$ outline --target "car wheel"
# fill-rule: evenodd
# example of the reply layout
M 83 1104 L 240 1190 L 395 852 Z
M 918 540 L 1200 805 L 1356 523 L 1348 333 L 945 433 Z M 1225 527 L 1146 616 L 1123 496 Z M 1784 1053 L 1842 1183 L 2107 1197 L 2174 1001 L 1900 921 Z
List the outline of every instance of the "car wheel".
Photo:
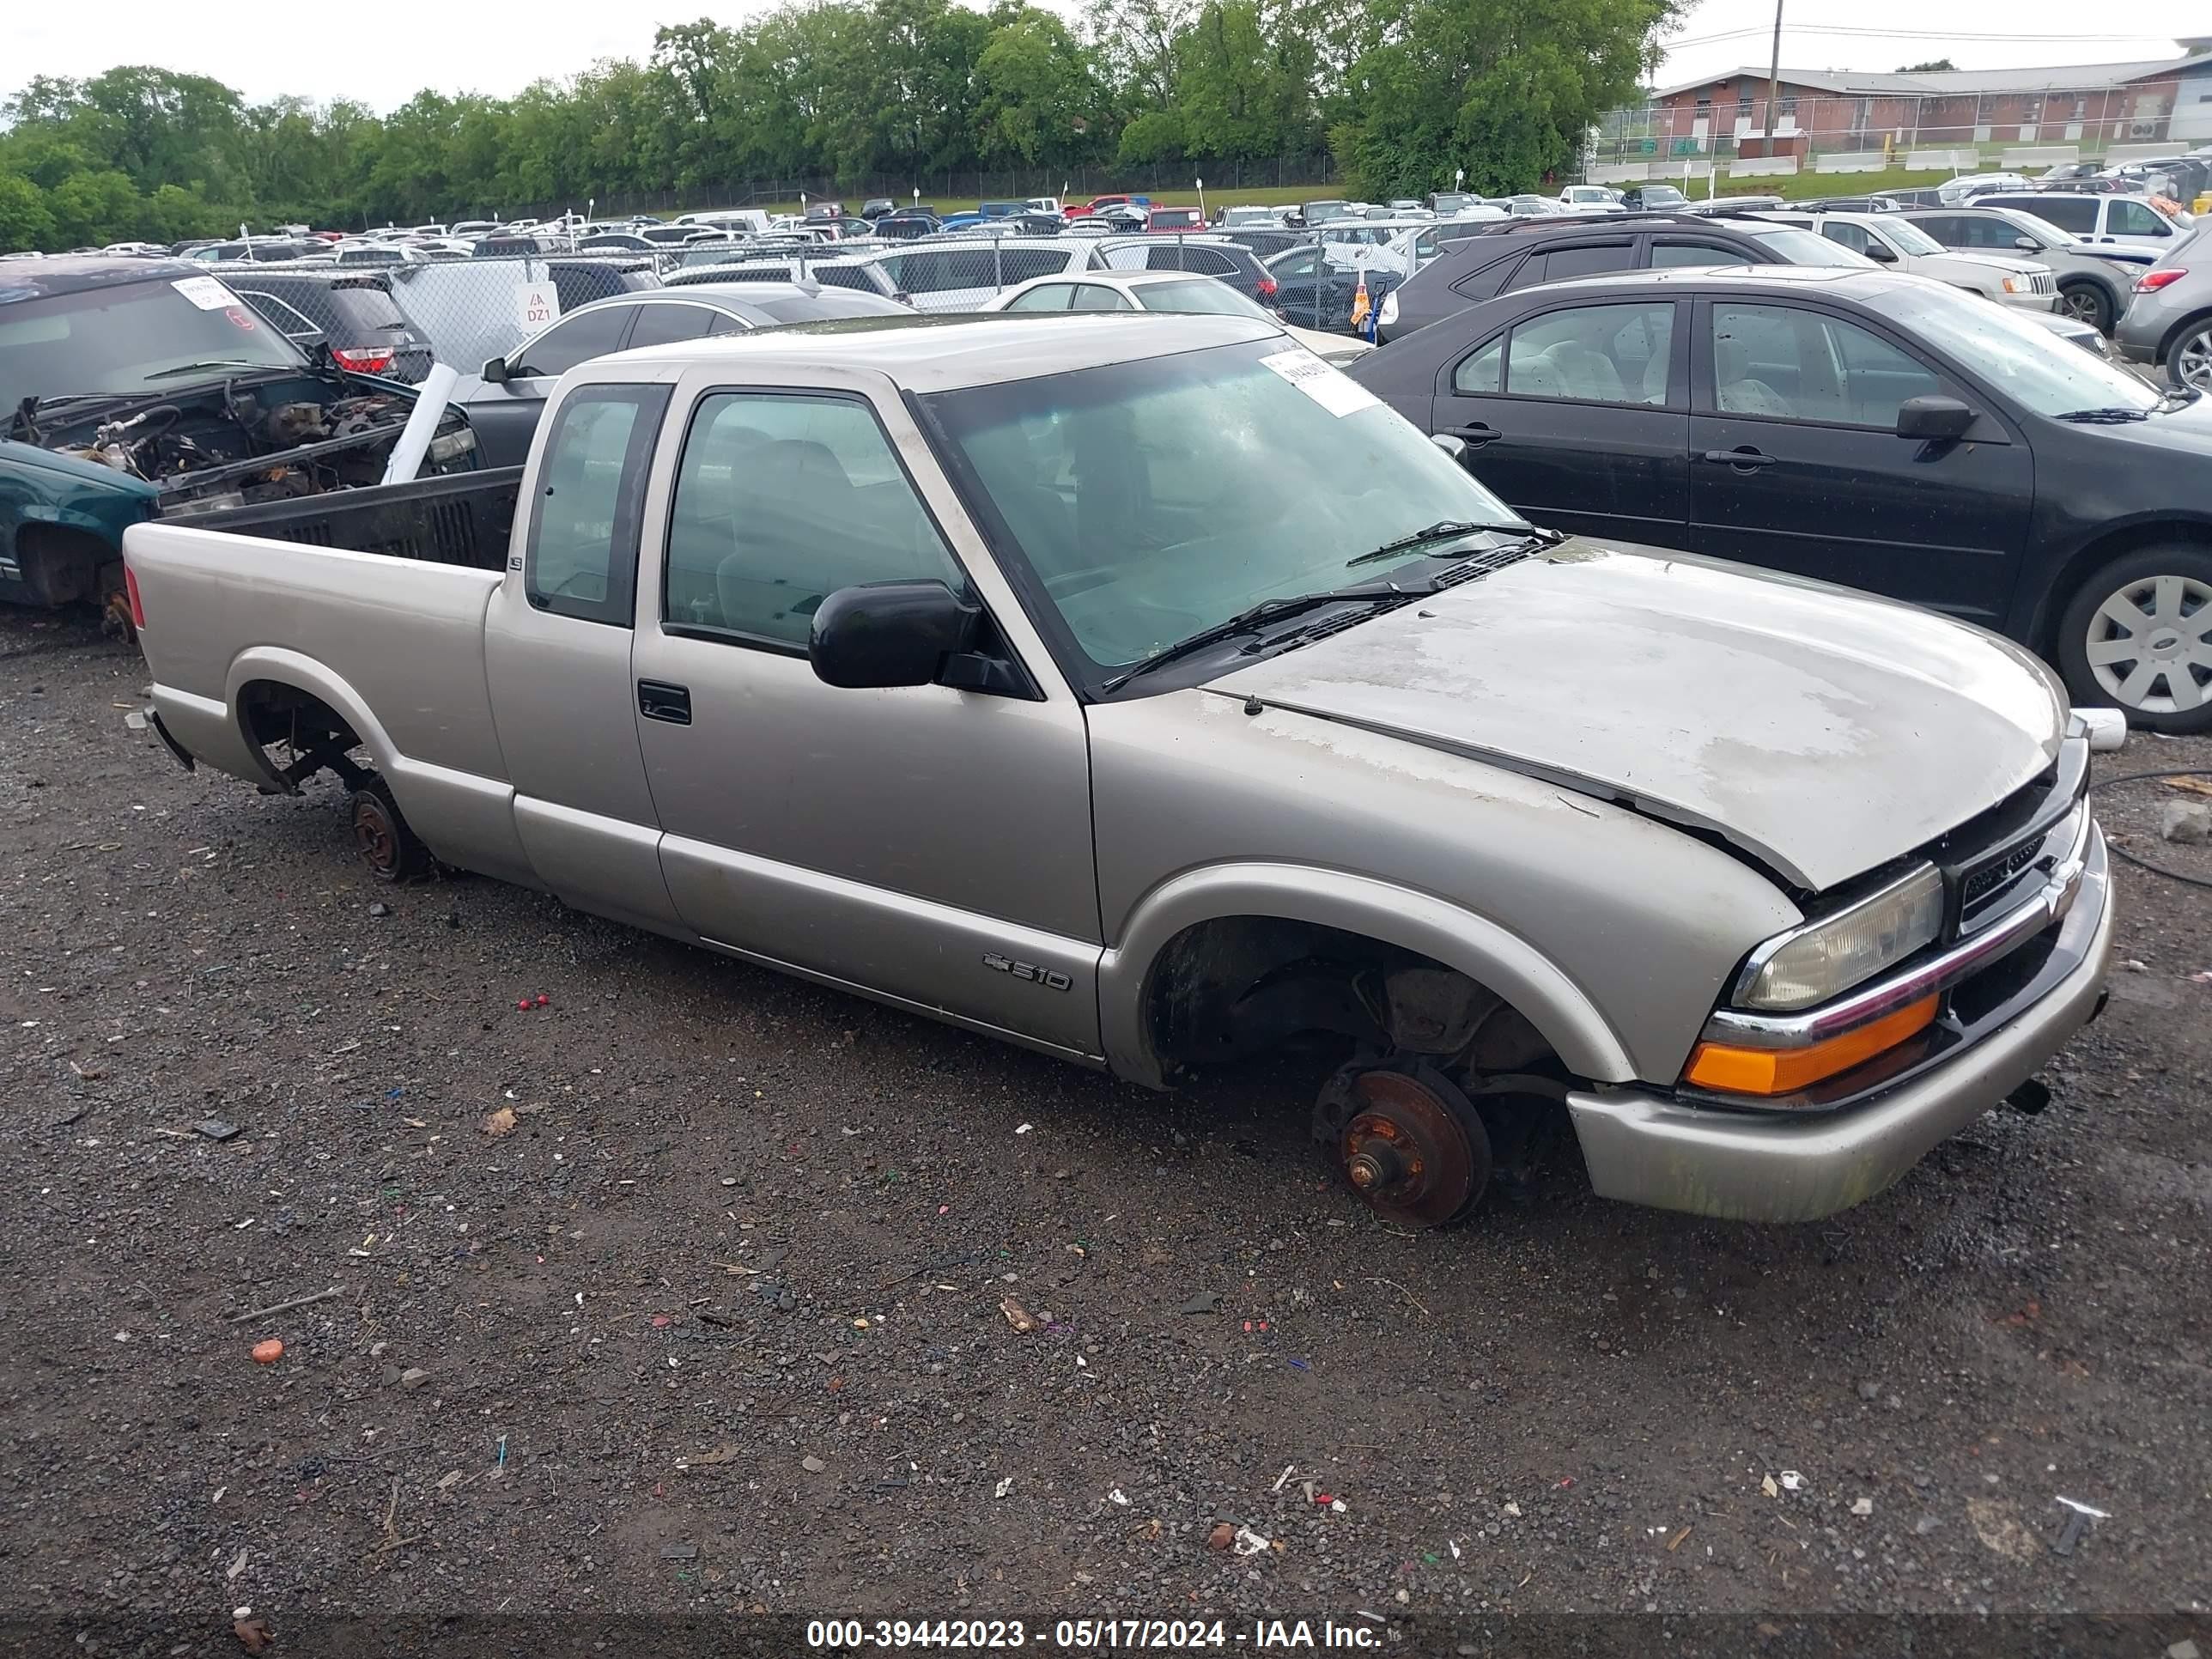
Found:
M 2212 392 L 2212 316 L 2187 324 L 2172 343 L 2167 353 L 2166 368 L 2171 384 Z
M 2190 733 L 2212 729 L 2212 548 L 2176 544 L 2138 550 L 2093 573 L 2069 602 L 2062 622 L 2057 655 L 2069 692 L 2078 704 L 2119 708 L 2136 727 L 2166 733 Z
M 2063 287 L 2060 289 L 2060 307 L 2063 313 L 2096 328 L 2100 334 L 2110 335 L 2114 323 L 2114 305 L 2110 295 L 2094 283 L 2083 282 Z

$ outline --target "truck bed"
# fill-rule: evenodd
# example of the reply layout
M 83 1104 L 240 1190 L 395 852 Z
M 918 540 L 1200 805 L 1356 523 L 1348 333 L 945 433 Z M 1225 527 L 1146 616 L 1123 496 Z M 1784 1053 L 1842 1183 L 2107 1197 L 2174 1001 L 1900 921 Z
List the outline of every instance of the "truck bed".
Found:
M 355 489 L 198 514 L 178 520 L 193 528 L 322 548 L 489 570 L 503 568 L 516 510 L 523 468 L 518 465 Z

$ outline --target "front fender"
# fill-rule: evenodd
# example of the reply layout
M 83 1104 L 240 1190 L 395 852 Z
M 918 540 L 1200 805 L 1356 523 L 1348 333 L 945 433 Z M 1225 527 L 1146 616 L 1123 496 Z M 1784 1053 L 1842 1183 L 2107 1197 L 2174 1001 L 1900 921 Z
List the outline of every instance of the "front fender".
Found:
M 1153 889 L 1134 908 L 1117 944 L 1103 955 L 1098 975 L 1102 1036 L 1107 1058 L 1115 1073 L 1152 1088 L 1165 1087 L 1164 1067 L 1152 1042 L 1146 1012 L 1153 969 L 1170 941 L 1188 927 L 1208 920 L 1240 915 L 1273 917 L 1342 929 L 1427 956 L 1474 978 L 1511 1003 L 1539 1030 L 1571 1073 L 1593 1081 L 1628 1082 L 1637 1075 L 1620 1038 L 1589 997 L 1559 968 L 1524 939 L 1474 913 L 1425 893 L 1340 871 L 1285 863 L 1244 862 L 1212 866 L 1180 874 Z

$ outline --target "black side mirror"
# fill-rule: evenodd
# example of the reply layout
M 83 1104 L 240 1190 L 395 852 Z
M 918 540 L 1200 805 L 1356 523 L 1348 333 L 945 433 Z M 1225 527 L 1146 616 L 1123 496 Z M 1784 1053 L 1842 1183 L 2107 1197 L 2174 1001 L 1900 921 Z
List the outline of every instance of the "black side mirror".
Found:
M 1932 395 L 1908 398 L 1899 406 L 1895 434 L 1901 438 L 1934 441 L 1954 441 L 1964 436 L 1977 418 L 1977 412 L 1966 404 L 1948 396 Z
M 510 377 L 508 363 L 503 356 L 495 356 L 484 362 L 481 372 L 481 379 L 488 384 L 501 385 L 507 383 Z
M 1887 245 L 1879 240 L 1869 239 L 1865 252 L 1868 257 L 1881 264 L 1896 263 L 1897 255 Z
M 949 657 L 969 650 L 981 614 L 978 607 L 958 598 L 940 580 L 907 580 L 856 585 L 835 591 L 819 605 L 812 621 L 807 656 L 817 677 L 827 684 L 848 689 L 875 689 L 927 684 L 937 681 Z

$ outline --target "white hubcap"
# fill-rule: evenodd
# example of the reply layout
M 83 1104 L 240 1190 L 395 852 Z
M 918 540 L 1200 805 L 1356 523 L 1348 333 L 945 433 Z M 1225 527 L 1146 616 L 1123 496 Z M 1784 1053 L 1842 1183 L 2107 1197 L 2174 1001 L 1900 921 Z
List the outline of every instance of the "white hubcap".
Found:
M 2087 661 L 2100 686 L 2122 707 L 2156 714 L 2192 711 L 2212 699 L 2212 586 L 2177 575 L 2161 575 L 2136 581 L 2111 594 L 2094 611 L 2085 643 Z

